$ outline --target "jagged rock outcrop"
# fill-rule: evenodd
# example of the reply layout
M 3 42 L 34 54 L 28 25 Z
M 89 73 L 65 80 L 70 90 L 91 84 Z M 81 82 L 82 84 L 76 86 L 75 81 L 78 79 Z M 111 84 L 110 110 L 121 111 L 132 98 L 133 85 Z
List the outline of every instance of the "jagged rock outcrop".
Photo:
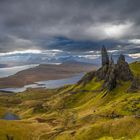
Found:
M 108 65 L 109 63 L 109 57 L 106 49 L 104 45 L 101 50 L 102 62 L 102 66 Z
M 102 90 L 106 88 L 110 91 L 114 89 L 117 85 L 119 83 L 122 81 L 126 81 L 133 80 L 133 75 L 130 69 L 128 64 L 125 60 L 125 56 L 122 54 L 120 55 L 118 59 L 117 64 L 115 64 L 113 59 L 112 54 L 109 61 L 109 56 L 105 47 L 103 46 L 101 50 L 102 63 L 102 67 L 100 68 L 95 72 L 90 72 L 83 77 L 78 83 L 79 84 L 85 85 L 89 82 L 95 77 L 96 77 L 97 81 L 105 80 L 104 81 L 101 91 Z M 136 83 L 134 82 L 131 88 L 136 87 Z
M 96 71 L 96 76 L 98 81 L 103 80 L 107 79 L 106 78 L 107 72 L 108 74 L 109 65 L 105 65 L 103 66 L 99 69 Z
M 121 53 L 118 59 L 117 64 L 122 63 L 120 62 L 125 62 L 125 56 L 122 54 Z
M 110 65 L 114 65 L 114 61 L 112 56 L 111 54 L 110 61 Z
M 109 76 L 107 87 L 109 91 L 113 90 L 116 86 L 117 85 L 117 81 L 115 71 L 115 69 L 113 68 L 110 74 L 110 78 Z
M 82 84 L 84 86 L 85 85 L 92 80 L 95 76 L 95 72 L 93 71 L 88 73 L 78 82 L 78 84 Z
M 125 60 L 125 56 L 121 54 L 118 59 L 117 64 L 114 64 L 114 61 L 111 55 L 110 61 L 108 55 L 108 54 L 105 47 L 103 45 L 102 51 L 101 49 L 102 61 L 102 67 L 98 70 L 97 70 L 96 74 L 97 80 L 104 80 L 104 85 L 103 83 L 102 89 L 107 88 L 109 91 L 114 89 L 117 85 L 117 82 L 122 81 L 126 81 L 133 80 L 133 75 L 130 69 L 128 64 Z
M 116 87 L 117 83 L 116 73 L 116 69 L 115 65 L 110 65 L 110 66 L 106 75 L 106 80 L 105 78 L 104 86 L 102 87 L 107 87 L 110 92 L 112 90 Z
M 132 80 L 133 80 L 133 75 L 130 69 L 128 64 L 125 60 L 125 56 L 121 54 L 119 57 L 119 58 L 116 65 L 117 75 L 117 79 L 125 81 Z

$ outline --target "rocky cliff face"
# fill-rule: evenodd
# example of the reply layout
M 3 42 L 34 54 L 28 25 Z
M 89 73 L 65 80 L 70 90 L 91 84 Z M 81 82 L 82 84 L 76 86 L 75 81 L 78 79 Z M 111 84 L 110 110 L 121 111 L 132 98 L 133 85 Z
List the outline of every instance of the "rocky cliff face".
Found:
M 110 91 L 114 89 L 121 81 L 133 81 L 133 75 L 130 69 L 128 64 L 125 60 L 125 56 L 122 54 L 120 55 L 118 59 L 117 64 L 114 64 L 114 59 L 113 61 L 112 55 L 109 60 L 109 56 L 105 47 L 103 46 L 101 50 L 102 63 L 102 67 L 95 71 L 90 72 L 81 79 L 78 83 L 79 84 L 85 85 L 89 82 L 95 77 L 96 77 L 97 81 L 105 80 L 104 81 L 101 91 L 102 90 L 106 88 Z M 133 83 L 130 89 L 130 90 L 136 87 L 136 82 L 131 82 Z
M 98 71 L 97 69 L 96 75 L 98 80 L 101 81 L 99 80 L 104 80 L 103 89 L 106 88 L 110 91 L 114 89 L 117 85 L 118 82 L 121 81 L 126 81 L 133 80 L 133 76 L 128 64 L 125 60 L 125 56 L 121 54 L 118 59 L 117 64 L 114 64 L 114 62 L 112 56 L 111 57 L 110 61 L 109 58 L 106 48 L 105 49 L 104 45 L 101 51 L 102 59 L 102 66 Z
M 102 66 L 108 65 L 109 63 L 109 57 L 106 49 L 105 46 L 103 46 L 101 51 L 102 61 Z
M 120 80 L 126 81 L 131 80 L 133 80 L 133 76 L 128 64 L 125 60 L 125 59 L 124 55 L 121 54 L 116 65 L 117 74 L 117 78 Z

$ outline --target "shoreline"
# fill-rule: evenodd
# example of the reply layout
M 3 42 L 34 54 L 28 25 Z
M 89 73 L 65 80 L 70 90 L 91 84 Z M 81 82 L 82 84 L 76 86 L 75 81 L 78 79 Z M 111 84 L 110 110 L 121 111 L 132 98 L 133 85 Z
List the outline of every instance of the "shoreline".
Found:
M 22 87 L 10 88 L 3 88 L 1 89 L 0 87 L 0 92 L 11 93 L 21 93 L 29 89 L 35 89 L 40 88 L 49 90 L 47 89 L 55 89 L 60 88 L 66 85 L 72 85 L 76 83 L 83 77 L 85 73 L 80 73 L 76 75 L 68 78 L 61 79 L 55 80 L 39 81 L 36 82 L 32 84 L 26 85 Z
M 0 88 L 13 88 L 22 87 L 26 85 L 32 84 L 39 81 L 57 80 L 72 77 L 80 73 L 85 73 L 96 69 L 96 67 L 94 65 L 90 64 L 79 63 L 75 62 L 77 63 L 66 63 L 58 65 L 46 64 L 41 65 L 31 68 L 21 71 L 18 72 L 14 75 L 12 75 L 8 77 L 0 78 Z

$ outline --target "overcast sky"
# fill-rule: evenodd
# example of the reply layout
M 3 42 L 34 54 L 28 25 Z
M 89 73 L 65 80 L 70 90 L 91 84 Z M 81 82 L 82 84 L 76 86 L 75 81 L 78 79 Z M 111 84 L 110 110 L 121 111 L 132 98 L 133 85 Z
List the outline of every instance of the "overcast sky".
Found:
M 91 45 L 96 48 L 104 43 L 113 47 L 120 47 L 125 48 L 129 50 L 135 50 L 138 52 L 140 48 L 140 0 L 0 0 L 0 53 L 7 52 L 18 50 L 37 49 L 44 49 L 63 48 L 72 47 L 76 50 L 80 49 L 81 43 L 83 47 L 88 48 Z M 90 45 L 88 43 L 86 42 L 90 42 Z

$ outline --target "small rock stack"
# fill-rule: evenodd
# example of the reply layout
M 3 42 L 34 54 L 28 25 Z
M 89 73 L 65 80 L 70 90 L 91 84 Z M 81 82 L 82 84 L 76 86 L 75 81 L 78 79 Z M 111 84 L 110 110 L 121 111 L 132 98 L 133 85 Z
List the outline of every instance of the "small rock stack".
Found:
M 131 80 L 131 81 L 133 80 L 133 76 L 128 64 L 125 60 L 125 56 L 122 54 L 120 55 L 118 60 L 116 65 L 115 63 L 114 65 L 114 61 L 112 57 L 113 56 L 111 56 L 110 60 L 106 49 L 103 45 L 101 52 L 102 60 L 102 66 L 96 73 L 97 79 L 100 80 L 104 80 L 103 89 L 106 88 L 110 91 L 114 89 L 117 85 L 118 82 L 121 81 L 127 81 Z
M 125 60 L 124 54 L 123 56 L 122 53 L 119 57 L 119 58 L 116 65 L 118 79 L 125 81 L 133 80 L 133 76 L 128 64 Z

